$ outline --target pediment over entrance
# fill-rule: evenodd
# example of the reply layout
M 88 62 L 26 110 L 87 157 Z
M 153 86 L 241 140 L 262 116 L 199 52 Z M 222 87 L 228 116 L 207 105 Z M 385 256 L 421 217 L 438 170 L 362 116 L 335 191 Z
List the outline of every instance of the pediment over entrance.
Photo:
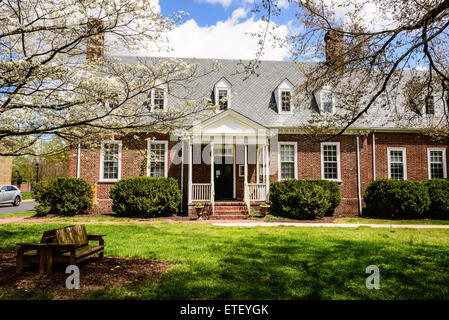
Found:
M 228 109 L 192 127 L 193 132 L 194 134 L 209 135 L 218 135 L 249 136 L 258 136 L 267 134 L 267 128 L 253 121 L 233 110 Z

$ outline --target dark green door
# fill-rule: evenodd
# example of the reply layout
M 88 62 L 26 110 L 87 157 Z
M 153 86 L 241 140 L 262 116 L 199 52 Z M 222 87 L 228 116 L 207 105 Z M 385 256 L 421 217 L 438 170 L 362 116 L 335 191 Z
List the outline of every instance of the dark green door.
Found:
M 214 173 L 215 177 L 214 181 L 215 185 L 215 200 L 224 200 L 233 199 L 233 164 L 229 164 L 225 163 L 220 164 L 214 163 Z

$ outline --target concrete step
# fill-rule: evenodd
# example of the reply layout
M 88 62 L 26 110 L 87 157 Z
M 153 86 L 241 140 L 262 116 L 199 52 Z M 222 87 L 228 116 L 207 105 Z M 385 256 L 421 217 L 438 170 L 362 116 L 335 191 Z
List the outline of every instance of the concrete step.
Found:
M 241 214 L 217 214 L 219 215 L 215 214 L 217 215 L 210 216 L 210 219 L 218 220 L 222 220 L 224 219 L 228 220 L 241 219 L 246 219 L 246 216 Z

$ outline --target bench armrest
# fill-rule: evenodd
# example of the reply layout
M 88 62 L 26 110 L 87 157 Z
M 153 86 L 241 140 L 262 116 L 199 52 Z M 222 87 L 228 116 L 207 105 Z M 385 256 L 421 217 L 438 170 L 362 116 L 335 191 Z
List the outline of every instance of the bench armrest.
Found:
M 104 244 L 103 236 L 107 236 L 105 235 L 100 235 L 88 234 L 87 237 L 89 241 L 91 240 L 95 241 L 99 241 L 100 246 L 101 245 L 105 245 Z
M 48 244 L 42 243 L 16 243 L 16 245 L 18 245 L 23 249 L 28 249 L 32 250 L 42 248 L 46 248 L 44 247 Z

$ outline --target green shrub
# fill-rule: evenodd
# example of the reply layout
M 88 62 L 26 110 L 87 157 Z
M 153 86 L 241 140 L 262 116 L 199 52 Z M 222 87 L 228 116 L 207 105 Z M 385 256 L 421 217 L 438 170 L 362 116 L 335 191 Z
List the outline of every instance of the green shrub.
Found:
M 334 213 L 335 209 L 339 206 L 341 202 L 341 198 L 340 187 L 338 183 L 334 181 L 325 180 L 321 179 L 316 179 L 318 180 L 309 180 L 312 182 L 322 187 L 327 189 L 330 193 L 330 197 L 329 199 L 331 204 L 329 209 L 328 210 L 325 214 L 325 216 L 332 216 Z
M 427 188 L 429 193 L 431 204 L 426 216 L 430 218 L 449 219 L 449 181 L 446 179 L 431 179 L 423 182 Z
M 292 179 L 288 179 L 272 183 L 270 186 L 270 203 L 271 201 L 270 213 L 274 215 L 297 219 L 314 219 L 317 217 L 323 217 L 329 210 L 331 206 L 331 197 L 329 189 L 321 186 L 313 181 Z
M 79 214 L 86 214 L 92 207 L 92 203 L 91 199 L 92 195 L 92 186 L 80 178 L 59 177 L 45 182 L 37 183 L 33 188 L 33 197 L 40 203 L 36 209 L 38 215 L 45 215 L 49 213 L 69 216 Z
M 430 206 L 430 197 L 426 185 L 421 182 L 403 180 L 379 179 L 370 183 L 365 191 L 364 198 L 367 207 L 363 211 L 363 215 L 368 216 L 389 217 L 412 218 L 423 218 Z
M 130 178 L 122 179 L 116 183 L 110 192 L 110 196 L 113 201 L 112 209 L 120 216 L 133 217 L 153 217 L 170 216 L 176 214 L 179 209 L 181 198 L 181 194 L 176 180 L 172 178 L 165 178 L 143 177 L 139 176 Z

